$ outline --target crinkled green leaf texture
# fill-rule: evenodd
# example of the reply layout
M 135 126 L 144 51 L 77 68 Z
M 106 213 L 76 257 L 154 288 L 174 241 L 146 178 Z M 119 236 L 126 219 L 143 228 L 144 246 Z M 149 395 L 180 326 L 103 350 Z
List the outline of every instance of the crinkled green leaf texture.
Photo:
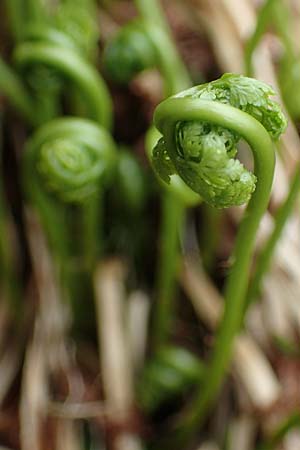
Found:
M 178 173 L 190 188 L 201 195 L 205 201 L 215 207 L 222 208 L 246 203 L 255 189 L 256 181 L 255 175 L 246 169 L 235 157 L 240 136 L 228 129 L 207 122 L 191 121 L 177 122 L 176 131 L 177 157 L 176 164 L 176 169 L 168 153 L 164 138 L 160 139 L 153 151 L 153 165 L 159 176 L 168 183 L 172 174 Z M 269 98 L 275 93 L 271 87 L 257 80 L 233 74 L 224 74 L 220 79 L 206 84 L 194 87 L 178 94 L 174 97 L 181 97 L 216 101 L 233 106 L 251 115 L 262 124 L 273 139 L 278 139 L 288 125 L 278 103 Z

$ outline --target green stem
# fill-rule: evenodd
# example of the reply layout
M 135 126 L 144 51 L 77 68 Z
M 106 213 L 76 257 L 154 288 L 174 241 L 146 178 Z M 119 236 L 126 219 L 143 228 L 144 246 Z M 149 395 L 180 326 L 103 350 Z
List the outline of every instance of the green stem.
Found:
M 26 18 L 27 22 L 37 22 L 35 23 L 44 22 L 44 24 L 47 19 L 46 18 L 45 11 L 43 6 L 41 0 L 23 0 L 26 4 L 26 13 L 27 17 Z
M 56 70 L 75 83 L 85 96 L 90 111 L 90 117 L 107 128 L 111 128 L 112 116 L 112 106 L 110 97 L 106 85 L 97 71 L 78 54 L 70 49 L 63 48 L 52 45 L 36 43 L 25 43 L 18 46 L 15 53 L 15 59 L 18 64 L 23 67 L 32 64 L 44 64 Z
M 98 257 L 101 252 L 101 244 L 103 239 L 102 226 L 102 214 L 101 207 L 103 203 L 103 196 L 101 191 L 101 187 L 99 187 L 99 191 L 90 199 L 85 202 L 82 206 L 81 211 L 82 222 L 83 242 L 83 252 L 85 259 L 85 265 L 88 272 L 92 273 L 93 270 Z
M 0 58 L 0 90 L 9 100 L 16 109 L 27 119 L 30 124 L 34 124 L 36 121 L 34 117 L 34 107 L 30 97 L 24 87 L 21 81 L 11 68 Z
M 24 35 L 25 19 L 24 0 L 5 0 L 5 8 L 7 15 L 11 32 L 12 32 L 13 36 L 16 41 L 20 41 Z
M 300 169 L 299 166 L 296 170 L 291 183 L 289 192 L 284 202 L 278 209 L 274 218 L 274 227 L 272 232 L 261 251 L 258 257 L 256 264 L 255 272 L 250 284 L 246 299 L 245 308 L 247 309 L 253 301 L 255 301 L 260 291 L 262 280 L 269 268 L 276 245 L 279 240 L 287 221 L 293 210 L 299 194 L 300 186 Z
M 43 226 L 47 233 L 51 248 L 62 275 L 63 285 L 70 291 L 71 284 L 70 257 L 72 253 L 72 243 L 67 215 L 68 210 L 67 205 L 64 201 L 69 199 L 68 194 L 73 193 L 72 199 L 75 203 L 81 201 L 80 187 L 89 195 L 91 189 L 92 196 L 85 200 L 86 209 L 79 204 L 78 208 L 83 214 L 88 211 L 87 216 L 83 218 L 84 228 L 83 233 L 87 232 L 89 236 L 83 236 L 82 240 L 85 251 L 85 255 L 89 263 L 93 260 L 97 247 L 95 240 L 96 227 L 95 222 L 99 211 L 98 194 L 95 193 L 102 178 L 106 178 L 113 170 L 115 164 L 116 152 L 112 139 L 105 129 L 86 119 L 68 118 L 60 118 L 46 124 L 37 131 L 28 143 L 24 153 L 23 172 L 23 181 L 26 194 L 39 213 Z M 63 159 L 63 165 L 55 156 L 55 149 L 62 141 L 70 143 L 91 156 L 92 166 L 85 166 L 79 171 L 73 172 L 74 159 L 78 157 L 78 153 L 74 152 L 74 158 L 69 158 L 70 168 L 67 163 L 69 159 Z M 55 165 L 55 180 L 45 179 L 38 170 L 43 161 L 42 149 L 51 148 Z M 51 192 L 52 183 L 57 187 L 57 191 Z M 57 184 L 56 178 L 62 181 Z M 59 147 L 63 153 L 64 147 Z
M 246 44 L 245 51 L 245 69 L 247 76 L 253 76 L 253 71 L 252 58 L 255 50 L 266 31 L 267 27 L 270 23 L 273 23 L 285 47 L 286 55 L 290 60 L 294 60 L 295 56 L 295 53 L 289 30 L 290 30 L 290 19 L 288 10 L 280 0 L 266 0 L 259 12 L 255 30 L 254 32 Z
M 201 121 L 213 123 L 233 131 L 245 139 L 251 148 L 254 156 L 255 172 L 257 179 L 256 189 L 252 196 L 240 225 L 232 257 L 233 265 L 225 286 L 225 306 L 224 315 L 216 339 L 215 347 L 210 363 L 207 368 L 203 384 L 196 394 L 189 408 L 181 420 L 182 425 L 179 430 L 178 445 L 180 445 L 201 426 L 220 389 L 222 381 L 230 363 L 234 338 L 240 327 L 244 309 L 245 294 L 247 290 L 249 271 L 256 233 L 261 219 L 268 205 L 273 179 L 275 160 L 275 155 L 272 142 L 265 128 L 251 116 L 233 107 L 216 102 L 185 98 L 170 98 L 159 105 L 156 110 L 154 120 L 157 127 L 164 135 L 170 156 L 176 158 L 177 149 L 175 128 L 178 121 Z
M 165 95 L 168 96 L 172 95 L 191 86 L 192 84 L 190 77 L 186 68 L 179 55 L 170 33 L 169 27 L 166 21 L 159 3 L 155 0 L 135 0 L 136 6 L 145 22 L 145 29 L 156 50 L 158 59 L 158 66 L 162 73 L 165 83 Z
M 278 429 L 273 435 L 273 436 L 266 441 L 262 444 L 258 446 L 257 450 L 272 450 L 276 448 L 287 434 L 289 431 L 295 428 L 300 428 L 300 416 L 299 412 L 296 412 L 290 416 L 287 420 L 282 423 Z
M 185 199 L 195 198 L 195 194 L 176 176 L 170 189 L 168 186 L 162 197 L 162 226 L 160 238 L 160 253 L 157 274 L 157 296 L 153 336 L 155 347 L 157 349 L 166 342 L 172 320 L 172 304 L 176 290 L 176 277 L 180 256 L 178 234 L 183 224 L 185 216 L 185 207 L 188 203 Z M 158 64 L 164 79 L 166 96 L 174 94 L 191 86 L 192 82 L 184 64 L 179 55 L 172 39 L 169 28 L 159 3 L 155 0 L 135 0 L 136 7 L 144 20 L 146 30 L 156 50 L 158 58 Z M 146 143 L 147 153 L 151 154 L 156 132 L 151 128 L 147 134 Z M 174 192 L 171 190 L 175 186 Z
M 155 313 L 153 335 L 155 348 L 159 348 L 162 343 L 166 341 L 170 332 L 173 318 L 172 309 L 172 304 L 176 289 L 175 282 L 178 272 L 180 259 L 179 244 L 179 233 L 182 228 L 185 214 L 185 205 L 173 194 L 168 192 L 163 195 L 162 204 L 162 219 L 160 243 L 160 262 L 157 273 L 157 285 L 156 290 L 157 294 L 156 315 Z
M 165 19 L 164 14 L 162 8 L 160 4 L 157 0 L 135 0 L 135 4 L 138 11 L 141 16 L 146 20 L 154 23 L 161 28 L 169 32 L 169 27 L 167 22 Z
M 221 210 L 214 208 L 207 204 L 203 202 L 202 208 L 203 214 L 203 218 L 201 215 L 201 233 L 200 238 L 201 257 L 203 264 L 205 270 L 210 273 L 213 269 L 216 255 L 216 250 L 218 246 L 221 236 L 221 232 L 220 228 L 222 215 Z
M 185 217 L 185 208 L 189 206 L 194 206 L 201 201 L 200 196 L 190 189 L 178 175 L 172 175 L 169 185 L 165 183 L 160 179 L 164 192 L 162 198 L 162 220 L 160 240 L 160 253 L 156 279 L 156 291 L 157 295 L 156 299 L 154 316 L 153 337 L 155 348 L 158 349 L 166 343 L 173 317 L 172 310 L 172 304 L 176 289 L 176 281 L 177 269 L 180 262 L 179 242 L 178 235 L 183 225 Z M 161 135 L 155 127 L 151 127 L 146 134 L 145 144 L 146 152 L 151 165 L 152 163 L 152 150 Z

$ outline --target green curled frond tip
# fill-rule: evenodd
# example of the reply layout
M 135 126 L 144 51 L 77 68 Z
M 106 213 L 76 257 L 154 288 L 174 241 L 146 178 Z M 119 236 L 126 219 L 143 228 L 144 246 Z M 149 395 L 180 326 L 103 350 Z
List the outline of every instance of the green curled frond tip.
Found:
M 256 176 L 250 171 L 246 169 L 236 157 L 238 151 L 237 146 L 241 136 L 229 129 L 206 121 L 183 121 L 177 122 L 175 128 L 176 160 L 171 156 L 164 136 L 157 142 L 152 154 L 154 168 L 157 173 L 166 183 L 170 183 L 170 176 L 177 173 L 191 189 L 199 194 L 209 204 L 218 208 L 224 208 L 248 202 L 256 186 Z M 224 74 L 221 78 L 215 81 L 186 90 L 173 97 L 180 98 L 186 98 L 216 102 L 227 104 L 249 114 L 262 124 L 273 140 L 277 140 L 286 128 L 287 121 L 278 104 L 270 98 L 275 93 L 271 87 L 260 81 L 239 75 L 231 74 Z

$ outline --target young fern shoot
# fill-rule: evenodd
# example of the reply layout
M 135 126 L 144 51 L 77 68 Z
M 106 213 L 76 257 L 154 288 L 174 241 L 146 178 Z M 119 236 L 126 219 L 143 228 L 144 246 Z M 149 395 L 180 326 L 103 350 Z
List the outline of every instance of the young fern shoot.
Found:
M 164 101 L 155 109 L 154 123 L 163 136 L 158 142 L 152 153 L 154 169 L 164 181 L 168 183 L 174 173 L 179 175 L 189 187 L 200 195 L 204 201 L 217 208 L 224 208 L 249 202 L 239 229 L 232 257 L 233 264 L 225 286 L 225 306 L 224 315 L 219 328 L 214 351 L 196 395 L 181 421 L 180 434 L 183 441 L 197 430 L 215 399 L 230 362 L 234 338 L 240 327 L 243 314 L 251 260 L 256 233 L 261 219 L 268 205 L 272 185 L 275 161 L 275 156 L 272 140 L 277 140 L 285 129 L 287 122 L 278 104 L 269 98 L 275 93 L 271 87 L 259 81 L 234 74 L 224 74 L 221 78 L 210 83 L 194 87 L 178 94 Z M 237 153 L 237 143 L 243 138 L 249 145 L 252 151 L 254 160 L 254 173 L 249 172 L 235 157 Z M 182 443 L 179 437 L 178 442 Z
M 81 238 L 85 265 L 89 270 L 93 268 L 97 254 L 97 245 L 94 238 L 99 232 L 97 217 L 99 206 L 99 194 L 102 188 L 112 176 L 116 162 L 116 150 L 111 136 L 104 128 L 89 120 L 80 118 L 59 118 L 47 123 L 38 129 L 27 144 L 24 154 L 23 165 L 23 177 L 25 191 L 29 200 L 37 210 L 47 235 L 57 263 L 61 270 L 64 286 L 68 285 L 67 269 L 69 260 L 71 243 L 69 237 L 70 233 L 67 221 L 67 205 L 72 206 L 71 211 L 77 210 L 81 212 L 79 219 L 83 221 Z

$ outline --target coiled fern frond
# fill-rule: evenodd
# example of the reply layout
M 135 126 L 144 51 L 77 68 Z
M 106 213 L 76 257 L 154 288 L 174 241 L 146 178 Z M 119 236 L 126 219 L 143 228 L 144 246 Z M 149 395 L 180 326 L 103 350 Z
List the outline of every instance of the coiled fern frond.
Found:
M 241 138 L 239 134 L 226 127 L 207 121 L 201 121 L 179 120 L 175 126 L 175 151 L 170 154 L 170 150 L 166 145 L 164 136 L 159 140 L 153 151 L 153 164 L 156 171 L 165 182 L 169 182 L 171 174 L 178 173 L 188 186 L 202 197 L 210 205 L 221 208 L 242 204 L 248 201 L 255 189 L 256 181 L 256 176 L 245 168 L 241 162 L 235 158 L 237 151 L 237 145 Z M 269 97 L 275 94 L 271 87 L 262 82 L 235 74 L 225 74 L 220 79 L 204 85 L 194 87 L 174 96 L 173 98 L 195 99 L 210 102 L 217 102 L 232 106 L 250 115 L 263 125 L 272 139 L 277 140 L 286 127 L 287 122 L 278 104 Z

